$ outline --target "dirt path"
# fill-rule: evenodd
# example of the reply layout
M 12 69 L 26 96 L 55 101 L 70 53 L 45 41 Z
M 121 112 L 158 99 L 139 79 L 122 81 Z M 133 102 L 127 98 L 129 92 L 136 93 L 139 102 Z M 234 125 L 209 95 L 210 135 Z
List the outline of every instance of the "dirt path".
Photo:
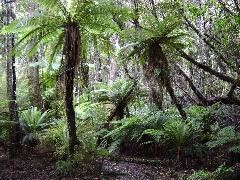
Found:
M 0 180 L 15 179 L 62 179 L 96 179 L 117 180 L 115 179 L 124 180 L 144 180 L 159 179 L 163 180 L 178 179 L 179 174 L 170 168 L 164 168 L 159 165 L 155 164 L 147 164 L 139 162 L 133 162 L 129 160 L 119 159 L 118 160 L 110 158 L 104 159 L 101 164 L 101 168 L 93 176 L 86 178 L 76 176 L 74 177 L 69 177 L 63 176 L 58 173 L 55 168 L 55 163 L 52 159 L 52 154 L 44 153 L 35 153 L 27 157 L 23 158 L 19 158 L 12 160 L 8 160 L 4 154 L 0 152 Z M 181 174 L 185 174 L 182 171 Z
M 30 156 L 24 158 L 20 158 L 20 157 L 13 160 L 8 160 L 5 154 L 1 153 L 0 154 L 0 179 L 6 180 L 7 179 L 48 179 L 52 177 L 56 176 L 54 163 L 50 161 L 51 157 L 50 158 L 50 154 L 34 154 Z
M 108 160 L 103 160 L 103 165 L 101 170 L 103 174 L 103 178 L 107 179 L 130 180 L 152 180 L 157 179 L 164 180 L 168 180 L 172 179 L 173 180 L 178 179 L 179 173 L 175 172 L 172 168 L 164 168 L 159 165 L 154 165 L 132 162 L 130 162 L 122 160 L 118 161 Z M 181 172 L 182 175 L 185 172 Z

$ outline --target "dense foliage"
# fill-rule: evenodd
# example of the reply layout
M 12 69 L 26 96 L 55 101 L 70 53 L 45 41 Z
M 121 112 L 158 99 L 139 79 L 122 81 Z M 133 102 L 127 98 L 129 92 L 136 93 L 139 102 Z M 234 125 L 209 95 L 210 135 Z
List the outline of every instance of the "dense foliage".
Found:
M 8 154 L 10 158 L 40 150 L 51 152 L 56 161 L 56 168 L 61 175 L 78 174 L 83 177 L 96 172 L 105 159 L 117 156 L 143 157 L 173 160 L 177 165 L 177 170 L 194 168 L 199 171 L 188 173 L 188 179 L 213 179 L 226 178 L 238 171 L 232 167 L 239 163 L 240 151 L 240 134 L 239 115 L 240 109 L 239 84 L 240 14 L 240 3 L 236 0 L 202 0 L 198 1 L 186 0 L 152 0 L 146 1 L 134 0 L 22 0 L 20 1 L 1 1 L 0 13 L 1 21 L 0 89 L 0 144 Z

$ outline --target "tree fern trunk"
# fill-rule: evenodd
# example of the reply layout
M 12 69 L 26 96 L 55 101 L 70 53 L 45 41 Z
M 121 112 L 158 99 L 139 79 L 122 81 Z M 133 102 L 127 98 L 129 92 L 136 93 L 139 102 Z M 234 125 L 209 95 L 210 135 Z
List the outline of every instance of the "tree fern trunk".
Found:
M 183 119 L 187 119 L 187 117 L 186 113 L 183 109 L 182 105 L 178 100 L 175 94 L 175 92 L 172 86 L 171 80 L 170 77 L 170 73 L 169 64 L 166 56 L 163 51 L 161 46 L 159 45 L 158 49 L 159 51 L 159 57 L 161 60 L 163 65 L 162 66 L 163 73 L 161 75 L 163 79 L 163 84 L 165 85 L 166 89 L 170 96 L 172 100 L 173 104 L 175 104 L 175 105 L 178 110 L 180 114 Z
M 75 113 L 73 103 L 74 78 L 74 74 L 75 68 L 80 59 L 80 33 L 79 28 L 77 23 L 70 23 L 72 24 L 68 24 L 65 28 L 65 34 L 64 45 L 63 54 L 65 69 L 65 80 L 64 78 L 65 84 L 65 104 L 67 121 L 69 134 L 69 152 L 70 154 L 74 154 L 74 149 L 75 145 L 77 145 L 78 141 L 77 139 L 76 130 Z
M 155 81 L 158 82 L 159 87 L 164 86 L 166 87 L 166 89 L 170 96 L 172 100 L 172 101 L 175 105 L 183 119 L 186 119 L 186 114 L 178 100 L 173 89 L 170 77 L 170 71 L 168 61 L 165 54 L 164 53 L 161 46 L 160 46 L 158 42 L 154 42 L 150 44 L 149 43 L 149 47 L 148 62 L 144 65 L 146 70 L 144 72 L 150 76 L 151 75 L 154 79 L 155 77 Z M 160 90 L 162 89 L 160 88 L 159 88 Z

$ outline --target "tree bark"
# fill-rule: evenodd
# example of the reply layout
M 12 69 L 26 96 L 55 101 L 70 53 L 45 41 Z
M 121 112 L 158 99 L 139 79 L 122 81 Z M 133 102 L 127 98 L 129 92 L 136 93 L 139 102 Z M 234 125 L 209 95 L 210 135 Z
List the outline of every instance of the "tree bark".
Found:
M 74 154 L 75 150 L 75 145 L 79 144 L 78 143 L 76 131 L 75 113 L 73 104 L 73 100 L 74 78 L 74 73 L 76 65 L 79 63 L 80 59 L 80 33 L 79 28 L 77 23 L 73 23 L 66 25 L 65 30 L 64 45 L 63 54 L 65 69 L 64 75 L 65 91 L 65 105 L 67 121 L 69 134 L 69 151 L 70 155 Z
M 159 83 L 158 84 L 161 90 L 161 86 L 165 86 L 166 89 L 172 100 L 173 104 L 175 104 L 175 105 L 183 119 L 186 119 L 187 117 L 185 111 L 184 111 L 182 106 L 179 102 L 176 96 L 173 88 L 171 83 L 170 76 L 170 71 L 168 61 L 165 54 L 164 53 L 161 46 L 160 46 L 158 41 L 154 42 L 150 42 L 149 47 L 148 61 L 144 64 L 145 72 L 149 77 L 150 75 L 155 78 L 155 81 Z
M 19 122 L 18 111 L 17 101 L 16 88 L 16 68 L 15 55 L 13 55 L 11 51 L 15 45 L 15 38 L 13 34 L 8 34 L 5 39 L 5 43 L 6 45 L 5 50 L 7 61 L 6 74 L 7 72 L 7 94 L 9 103 L 8 104 L 10 121 L 12 121 L 16 122 L 16 126 L 13 126 L 12 128 L 9 149 L 9 154 L 10 158 L 15 157 L 18 153 L 20 151 L 21 143 L 21 127 Z M 13 4 L 11 3 L 5 2 L 6 13 L 5 24 L 6 25 L 10 24 L 14 19 L 12 18 L 16 15 L 13 14 Z
M 233 105 L 240 105 L 240 100 L 236 97 L 233 95 L 239 81 L 237 79 L 235 82 L 231 87 L 229 91 L 226 96 L 220 96 L 207 98 L 203 95 L 202 94 L 195 86 L 192 81 L 183 70 L 182 71 L 180 67 L 178 67 L 178 69 L 185 79 L 189 84 L 190 87 L 198 98 L 200 102 L 198 105 L 209 106 L 211 106 L 216 103 L 219 103 Z
M 177 49 L 181 56 L 182 57 L 188 61 L 192 63 L 196 66 L 211 74 L 212 75 L 213 75 L 224 81 L 231 83 L 234 83 L 236 80 L 233 78 L 229 76 L 223 74 L 211 68 L 210 67 L 200 63 L 195 60 L 191 56 L 187 55 L 184 51 Z
M 29 59 L 28 76 L 29 92 L 31 105 L 38 108 L 40 111 L 43 108 L 41 92 L 40 87 L 39 68 L 39 66 L 35 64 L 38 62 L 38 57 L 39 56 L 35 55 L 33 57 Z
M 39 65 L 37 64 L 39 61 L 39 53 L 35 53 L 32 57 L 29 58 L 28 67 L 28 75 L 29 93 L 30 101 L 32 106 L 37 107 L 40 111 L 43 107 L 43 105 L 40 88 L 39 71 Z M 28 15 L 31 19 L 34 15 L 34 13 L 37 9 L 37 5 L 35 3 L 31 2 L 29 6 L 28 13 L 30 15 Z M 29 45 L 29 49 L 31 49 L 36 40 L 35 41 L 34 37 Z

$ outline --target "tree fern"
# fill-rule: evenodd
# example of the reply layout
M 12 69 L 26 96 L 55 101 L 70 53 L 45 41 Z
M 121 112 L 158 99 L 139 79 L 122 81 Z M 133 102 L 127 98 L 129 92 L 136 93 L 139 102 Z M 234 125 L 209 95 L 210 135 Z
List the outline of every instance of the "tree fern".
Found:
M 139 31 L 135 31 L 134 28 L 132 31 L 127 30 L 122 32 L 122 36 L 127 39 L 130 40 L 130 44 L 121 49 L 126 51 L 126 48 L 132 47 L 132 52 L 130 52 L 128 57 L 132 57 L 136 54 L 144 55 L 144 53 L 148 47 L 149 43 L 156 42 L 163 45 L 168 45 L 169 47 L 178 45 L 181 46 L 181 41 L 178 40 L 187 35 L 185 33 L 177 30 L 177 29 L 181 23 L 177 18 L 173 17 L 169 17 L 157 23 L 156 22 L 155 20 L 153 24 L 147 24 L 146 23 L 147 27 L 146 29 L 145 27 Z M 134 32 L 136 34 L 135 38 L 133 42 L 132 43 L 131 38 L 133 35 Z
M 99 37 L 107 42 L 107 37 L 114 31 L 109 31 L 109 29 L 116 29 L 117 26 L 112 24 L 112 9 L 114 9 L 108 1 L 103 0 L 98 2 L 91 0 L 83 0 L 67 1 L 64 3 L 60 0 L 35 0 L 45 9 L 40 16 L 32 17 L 26 20 L 25 18 L 18 20 L 2 30 L 2 33 L 18 33 L 20 38 L 16 44 L 16 48 L 21 52 L 28 44 L 32 44 L 32 47 L 28 51 L 28 55 L 32 56 L 36 51 L 37 47 L 56 41 L 57 43 L 53 45 L 54 49 L 53 53 L 49 56 L 51 58 L 50 63 L 53 59 L 61 46 L 63 58 L 62 64 L 65 81 L 65 103 L 66 113 L 69 131 L 69 153 L 74 153 L 74 147 L 77 143 L 75 116 L 73 105 L 73 98 L 74 70 L 80 60 L 80 56 L 82 44 L 84 44 L 81 38 L 89 36 Z M 23 27 L 28 27 L 25 32 Z M 33 37 L 35 41 L 32 43 Z M 63 42 L 63 46 L 59 44 Z
M 43 113 L 40 112 L 42 111 L 38 111 L 36 107 L 32 107 L 31 109 L 24 111 L 21 114 L 21 122 L 25 131 L 28 133 L 35 133 L 44 129 L 50 125 L 47 122 L 48 119 L 46 118 L 47 114 L 47 111 L 46 111 Z
M 165 137 L 164 137 L 167 142 L 171 143 L 176 146 L 182 146 L 187 145 L 188 142 L 191 142 L 192 134 L 193 134 L 193 130 L 191 126 L 191 123 L 189 123 L 179 120 L 170 120 L 165 123 L 163 128 L 164 134 Z
M 48 12 L 51 12 L 55 14 L 58 13 L 62 13 L 65 17 L 69 17 L 70 16 L 68 10 L 67 12 L 66 5 L 62 2 L 64 1 L 58 0 L 33 0 L 42 6 L 44 8 L 46 8 Z

